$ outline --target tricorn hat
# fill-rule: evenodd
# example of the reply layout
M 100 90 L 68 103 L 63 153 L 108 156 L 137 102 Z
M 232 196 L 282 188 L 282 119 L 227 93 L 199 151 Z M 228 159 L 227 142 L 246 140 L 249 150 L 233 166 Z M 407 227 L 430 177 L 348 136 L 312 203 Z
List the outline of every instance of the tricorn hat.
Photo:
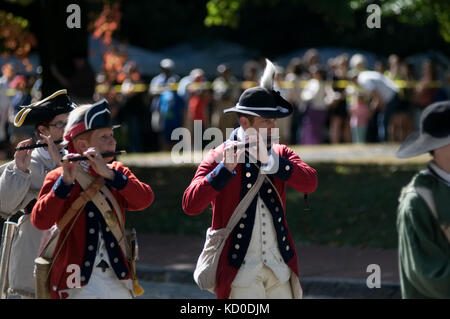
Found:
M 57 115 L 71 112 L 74 108 L 74 105 L 67 94 L 67 90 L 63 89 L 56 92 L 42 100 L 36 102 L 26 106 L 21 106 L 22 109 L 15 115 L 14 124 L 17 128 L 23 125 L 37 125 L 44 122 L 52 120 Z
M 97 129 L 104 128 L 114 128 L 118 127 L 113 125 L 111 117 L 111 113 L 109 109 L 109 104 L 106 99 L 104 99 L 96 103 L 86 107 L 80 107 L 75 110 L 69 117 L 68 123 L 66 127 L 65 138 L 69 142 L 79 135 L 83 133 Z
M 293 106 L 286 100 L 282 97 L 278 91 L 273 90 L 273 83 L 276 70 L 274 65 L 266 58 L 266 67 L 263 75 L 260 81 L 260 86 L 247 89 L 242 93 L 237 104 L 233 107 L 224 110 L 224 113 L 229 113 L 231 112 L 247 114 L 259 117 L 268 118 L 281 118 L 289 116 L 293 111 Z
M 407 158 L 417 156 L 450 144 L 450 101 L 443 101 L 434 103 L 425 108 L 420 119 L 420 130 L 414 132 L 409 136 L 408 136 L 395 155 L 400 158 Z

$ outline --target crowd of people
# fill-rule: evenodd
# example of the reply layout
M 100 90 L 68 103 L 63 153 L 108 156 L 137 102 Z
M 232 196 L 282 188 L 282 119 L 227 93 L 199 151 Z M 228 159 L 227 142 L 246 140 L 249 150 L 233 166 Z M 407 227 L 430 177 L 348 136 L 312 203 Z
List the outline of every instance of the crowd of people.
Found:
M 293 58 L 287 66 L 276 65 L 275 87 L 294 107 L 293 117 L 278 120 L 281 143 L 294 144 L 402 142 L 416 127 L 422 111 L 428 104 L 450 98 L 450 72 L 445 70 L 439 75 L 434 61 L 425 60 L 418 71 L 414 65 L 394 54 L 390 55 L 386 63 L 380 60 L 370 70 L 365 57 L 359 53 L 354 55 L 342 54 L 323 62 L 317 50 L 309 49 L 303 56 Z M 137 63 L 129 60 L 125 54 L 112 50 L 104 55 L 101 70 L 98 74 L 82 72 L 94 76 L 96 90 L 92 97 L 93 102 L 106 97 L 111 104 L 113 119 L 122 126 L 117 132 L 119 145 L 131 152 L 169 150 L 176 141 L 172 140 L 172 131 L 179 126 L 192 130 L 194 121 L 201 120 L 203 129 L 216 127 L 221 129 L 225 138 L 227 128 L 237 127 L 237 119 L 232 116 L 221 116 L 224 109 L 235 105 L 241 93 L 246 89 L 257 85 L 265 64 L 264 60 L 251 60 L 244 64 L 241 75 L 224 63 L 217 66 L 217 76 L 208 78 L 203 68 L 195 68 L 185 76 L 177 74 L 176 61 L 166 58 L 160 62 L 161 73 L 149 79 L 142 75 Z M 11 157 L 13 146 L 31 134 L 34 128 L 15 128 L 11 121 L 22 105 L 27 105 L 41 97 L 40 89 L 42 82 L 39 72 L 33 76 L 17 74 L 13 66 L 7 63 L 2 66 L 2 76 L 0 80 L 0 159 Z M 53 75 L 77 102 L 77 98 L 71 94 L 70 79 L 63 79 L 52 65 Z M 84 79 L 78 79 L 76 83 L 89 83 Z M 82 70 L 90 67 L 85 65 Z

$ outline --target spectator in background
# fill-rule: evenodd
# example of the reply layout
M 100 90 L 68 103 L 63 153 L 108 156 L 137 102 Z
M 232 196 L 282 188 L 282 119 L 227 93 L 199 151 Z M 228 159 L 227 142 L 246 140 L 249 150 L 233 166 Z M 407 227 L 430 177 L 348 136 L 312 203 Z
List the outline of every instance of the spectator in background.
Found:
M 422 65 L 422 72 L 421 77 L 416 87 L 415 86 L 416 99 L 420 108 L 423 109 L 434 101 L 434 98 L 437 91 L 436 83 L 437 79 L 437 73 L 435 65 L 429 60 L 425 60 Z
M 355 54 L 350 58 L 349 65 L 351 70 L 356 70 L 359 72 L 366 70 L 366 61 L 365 57 L 361 54 Z
M 283 98 L 287 100 L 289 95 L 290 88 L 286 85 L 288 85 L 285 81 L 285 69 L 279 65 L 275 65 L 274 89 L 279 92 Z M 288 144 L 291 139 L 290 133 L 291 135 L 292 116 L 287 117 L 281 118 L 277 120 L 277 125 L 279 130 L 280 142 L 282 144 Z
M 162 93 L 163 90 L 165 90 L 167 85 L 178 82 L 180 77 L 174 73 L 175 65 L 174 60 L 167 58 L 160 61 L 160 65 L 161 73 L 156 76 L 152 79 L 150 84 L 149 93 L 154 96 Z
M 410 83 L 415 81 L 412 71 L 412 69 L 406 62 L 402 61 L 395 55 L 390 55 L 390 71 L 386 73 L 396 84 L 399 88 L 399 102 L 396 109 L 392 115 L 389 125 L 389 141 L 400 142 L 404 141 L 409 134 L 413 131 L 413 112 L 414 104 L 412 98 L 413 91 Z
M 415 103 L 414 98 L 414 85 L 417 80 L 415 75 L 414 68 L 412 64 L 407 62 L 408 61 L 401 61 L 399 69 L 399 75 L 403 82 L 404 80 L 404 86 L 402 89 L 403 94 L 403 98 L 408 104 L 412 105 Z
M 36 69 L 36 77 L 34 82 L 32 85 L 31 90 L 32 102 L 34 102 L 42 99 L 42 66 L 38 66 Z
M 370 111 L 365 99 L 363 92 L 357 91 L 351 100 L 350 113 L 351 114 L 350 123 L 351 130 L 353 143 L 366 143 L 366 136 L 369 118 L 370 116 Z
M 332 89 L 333 89 L 332 100 L 329 111 L 330 125 L 329 131 L 330 143 L 342 143 L 340 142 L 348 143 L 351 141 L 348 109 L 347 104 L 347 98 L 345 90 L 348 70 L 348 56 L 344 54 L 333 59 L 333 74 L 331 75 Z
M 259 63 L 257 61 L 251 60 L 245 63 L 243 67 L 243 75 L 244 81 L 243 81 L 241 89 L 244 90 L 248 88 L 253 87 L 258 85 L 259 75 L 261 71 L 261 67 Z
M 324 139 L 328 114 L 328 102 L 326 98 L 327 92 L 325 79 L 326 75 L 325 71 L 317 66 L 310 67 L 310 73 L 312 77 L 308 82 L 302 92 L 302 100 L 307 103 L 307 108 L 302 125 L 301 138 L 302 144 L 320 144 L 324 142 Z
M 124 65 L 123 70 L 126 77 L 122 84 L 122 98 L 120 106 L 120 110 L 118 115 L 121 119 L 121 122 L 126 124 L 127 140 L 128 151 L 132 153 L 135 152 L 143 152 L 145 129 L 150 123 L 146 123 L 147 116 L 144 115 L 147 114 L 145 100 L 145 90 L 142 89 L 143 84 L 139 70 L 136 63 L 133 61 L 129 61 Z
M 168 89 L 161 94 L 159 103 L 160 105 L 161 115 L 162 119 L 163 129 L 160 141 L 163 151 L 170 151 L 172 146 L 178 141 L 176 140 L 172 140 L 172 131 L 175 129 L 183 126 L 184 119 L 185 113 L 185 108 L 186 104 L 184 99 L 178 95 L 176 91 Z
M 190 97 L 190 93 L 188 89 L 189 85 L 193 82 L 196 77 L 200 76 L 204 76 L 204 72 L 203 70 L 199 68 L 195 68 L 186 76 L 182 78 L 179 82 L 177 90 L 177 94 L 184 100 L 187 105 Z
M 308 50 L 304 53 L 303 60 L 307 69 L 308 69 L 313 66 L 319 65 L 320 63 L 320 57 L 319 53 L 317 49 L 316 49 L 313 48 Z
M 179 76 L 173 73 L 175 66 L 174 61 L 168 58 L 161 60 L 160 63 L 161 73 L 154 77 L 151 81 L 149 89 L 149 93 L 152 99 L 151 102 L 151 124 L 153 131 L 158 133 L 162 132 L 162 118 L 160 112 L 159 98 L 163 91 L 167 89 L 167 86 L 179 82 Z
M 1 69 L 2 73 L 2 77 L 0 79 L 0 160 L 6 159 L 8 156 L 10 151 L 9 149 L 10 145 L 8 135 L 7 133 L 8 127 L 9 112 L 11 103 L 11 98 L 9 94 L 10 84 L 13 79 L 15 74 L 15 70 L 12 64 L 6 62 Z
M 375 60 L 374 67 L 374 71 L 381 73 L 381 74 L 385 74 L 386 70 L 386 68 L 385 63 L 381 60 L 377 60 L 376 62 Z
M 9 116 L 10 123 L 14 123 L 14 118 L 16 114 L 21 110 L 20 106 L 27 105 L 31 104 L 31 99 L 30 88 L 29 84 L 25 75 L 16 75 L 10 84 L 10 88 L 14 89 L 15 91 L 14 95 L 11 101 L 11 106 Z
M 415 117 L 415 127 L 418 127 L 420 116 L 424 108 L 428 105 L 434 102 L 445 100 L 447 98 L 444 90 L 440 90 L 436 66 L 431 60 L 425 60 L 422 65 L 422 74 L 421 78 L 419 82 L 415 88 L 415 100 L 419 107 L 416 112 Z
M 290 139 L 289 144 L 298 144 L 300 141 L 297 140 L 297 132 L 301 130 L 300 126 L 306 107 L 301 98 L 302 87 L 301 85 L 303 80 L 307 78 L 304 64 L 301 58 L 297 57 L 291 60 L 288 65 L 286 72 L 287 73 L 285 79 L 286 82 L 292 83 L 292 88 L 288 92 L 287 99 L 293 106 L 293 113 L 291 122 Z
M 187 126 L 191 132 L 191 136 L 194 137 L 194 121 L 201 121 L 203 130 L 209 126 L 209 115 L 208 111 L 209 104 L 212 100 L 212 94 L 203 72 L 200 72 L 188 88 L 189 93 L 190 97 L 188 105 L 188 113 Z
M 402 79 L 400 75 L 400 58 L 395 54 L 391 54 L 388 59 L 389 66 L 389 70 L 383 72 L 379 72 L 382 73 L 393 81 L 399 80 L 403 80 Z M 377 71 L 379 70 L 374 69 Z
M 398 88 L 395 83 L 379 72 L 373 71 L 359 71 L 365 68 L 363 63 L 358 63 L 355 69 L 351 70 L 349 73 L 349 79 L 361 87 L 370 97 L 370 109 L 375 112 L 374 119 L 377 129 L 377 140 L 380 142 L 388 141 L 388 127 L 391 116 L 396 110 L 398 103 Z
M 177 94 L 183 101 L 183 106 L 181 119 L 182 121 L 180 126 L 183 126 L 189 129 L 191 133 L 191 138 L 193 135 L 193 121 L 189 113 L 189 105 L 191 98 L 193 92 L 195 91 L 192 84 L 195 80 L 205 76 L 204 72 L 205 71 L 199 68 L 196 68 L 191 70 L 189 74 L 181 79 L 178 86 L 177 90 Z M 181 104 L 177 103 L 178 98 L 173 94 L 167 92 L 164 97 L 164 101 L 173 107 L 178 110 Z M 163 144 L 166 148 L 168 144 L 172 144 L 171 137 L 167 135 L 168 131 L 164 130 Z M 159 100 L 162 101 L 163 99 Z
M 17 145 L 21 141 L 26 139 L 33 135 L 33 128 L 28 126 L 24 126 L 16 127 L 14 124 L 14 119 L 17 113 L 22 109 L 21 106 L 30 105 L 31 103 L 31 96 L 30 92 L 31 84 L 24 75 L 17 75 L 11 82 L 10 87 L 16 91 L 13 97 L 11 102 L 11 106 L 9 112 L 9 129 L 10 141 L 13 146 Z
M 224 137 L 230 135 L 226 133 L 226 129 L 234 129 L 237 125 L 237 121 L 232 116 L 223 116 L 223 110 L 236 104 L 239 97 L 240 91 L 239 83 L 232 73 L 232 69 L 226 64 L 221 64 L 216 68 L 219 75 L 213 82 L 212 86 L 214 97 L 214 102 L 212 116 L 211 118 L 212 126 L 220 129 Z

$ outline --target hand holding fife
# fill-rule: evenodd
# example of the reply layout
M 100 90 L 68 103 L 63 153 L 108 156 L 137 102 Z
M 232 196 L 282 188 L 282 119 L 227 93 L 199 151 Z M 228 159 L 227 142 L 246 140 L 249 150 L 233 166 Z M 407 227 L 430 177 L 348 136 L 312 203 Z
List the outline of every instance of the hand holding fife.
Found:
M 24 150 L 16 151 L 14 154 L 14 158 L 16 167 L 21 170 L 25 172 L 27 171 L 30 165 L 31 161 L 31 154 L 33 150 L 29 149 L 30 150 Z M 26 146 L 31 144 L 32 143 L 32 139 L 31 138 L 18 143 L 17 147 L 21 147 Z
M 77 163 L 75 162 L 65 162 L 63 161 L 61 165 L 62 165 L 63 171 L 63 176 L 62 174 L 63 181 L 66 185 L 70 185 L 71 184 L 75 181 L 77 174 Z M 63 157 L 66 158 L 70 158 L 79 156 L 78 154 L 70 153 Z
M 48 146 L 47 145 L 47 150 L 51 158 L 56 164 L 60 165 L 62 157 L 58 148 L 54 142 L 52 137 L 50 136 L 51 135 L 47 136 L 43 134 L 40 134 L 41 137 L 45 142 Z
M 100 153 L 93 147 L 90 147 L 82 154 L 87 157 L 89 162 L 94 170 L 96 172 L 101 176 L 107 179 L 112 180 L 114 179 L 114 172 L 108 167 Z
M 222 154 L 221 155 L 223 159 L 225 167 L 231 172 L 233 171 L 239 162 L 239 159 L 241 155 L 245 150 L 244 143 L 242 142 L 233 141 L 226 146 Z

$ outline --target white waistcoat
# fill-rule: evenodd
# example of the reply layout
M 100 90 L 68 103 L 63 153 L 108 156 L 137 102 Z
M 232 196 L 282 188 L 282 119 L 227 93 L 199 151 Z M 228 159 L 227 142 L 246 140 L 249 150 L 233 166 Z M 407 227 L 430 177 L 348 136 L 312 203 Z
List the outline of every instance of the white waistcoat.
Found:
M 278 246 L 275 229 L 273 223 L 272 215 L 258 194 L 257 201 L 257 206 L 255 214 L 255 220 L 252 232 L 252 236 L 249 245 L 244 261 L 239 270 L 232 284 L 233 286 L 242 287 L 247 287 L 256 277 L 265 265 L 272 270 L 281 283 L 288 281 L 290 277 L 290 269 L 284 262 L 280 253 Z

